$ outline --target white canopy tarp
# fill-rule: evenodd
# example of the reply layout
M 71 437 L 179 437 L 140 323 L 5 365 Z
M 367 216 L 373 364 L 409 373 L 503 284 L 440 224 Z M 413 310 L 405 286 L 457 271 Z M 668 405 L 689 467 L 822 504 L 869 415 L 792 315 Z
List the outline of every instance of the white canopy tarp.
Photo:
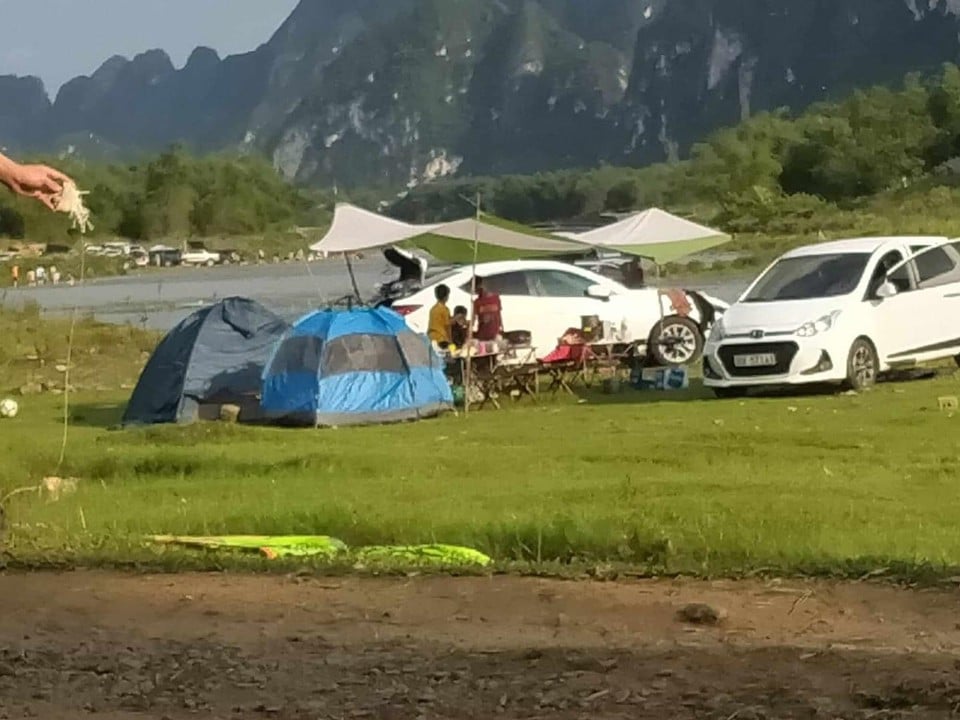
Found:
M 472 242 L 476 239 L 481 244 L 515 251 L 519 254 L 567 253 L 585 250 L 583 241 L 545 237 L 493 224 L 482 219 L 468 218 L 439 224 L 409 224 L 344 203 L 336 206 L 332 225 L 324 237 L 310 248 L 315 252 L 348 253 L 405 243 L 426 249 L 441 259 L 444 253 L 440 243 L 431 240 L 429 236 Z
M 562 237 L 596 247 L 614 249 L 624 253 L 650 258 L 661 265 L 730 242 L 730 236 L 719 231 L 676 216 L 656 207 L 629 216 L 615 223 L 582 233 L 557 233 Z

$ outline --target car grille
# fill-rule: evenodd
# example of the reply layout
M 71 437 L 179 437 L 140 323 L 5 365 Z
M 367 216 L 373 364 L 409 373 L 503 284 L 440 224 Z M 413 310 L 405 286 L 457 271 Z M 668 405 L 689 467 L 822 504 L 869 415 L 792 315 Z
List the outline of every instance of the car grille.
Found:
M 724 345 L 718 350 L 718 354 L 728 374 L 733 377 L 752 377 L 785 375 L 789 372 L 791 364 L 799 349 L 798 345 L 794 342 L 779 342 L 775 343 L 760 343 Z M 745 354 L 774 354 L 777 360 L 776 365 L 764 367 L 736 367 L 734 363 L 734 356 Z

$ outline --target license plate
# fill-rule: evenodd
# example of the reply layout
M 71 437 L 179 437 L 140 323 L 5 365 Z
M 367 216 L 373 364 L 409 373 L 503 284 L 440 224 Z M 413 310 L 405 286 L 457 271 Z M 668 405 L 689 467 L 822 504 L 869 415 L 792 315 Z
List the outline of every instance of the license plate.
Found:
M 775 366 L 777 363 L 776 354 L 769 353 L 765 354 L 760 354 L 738 355 L 734 356 L 734 365 L 739 368 L 750 368 Z

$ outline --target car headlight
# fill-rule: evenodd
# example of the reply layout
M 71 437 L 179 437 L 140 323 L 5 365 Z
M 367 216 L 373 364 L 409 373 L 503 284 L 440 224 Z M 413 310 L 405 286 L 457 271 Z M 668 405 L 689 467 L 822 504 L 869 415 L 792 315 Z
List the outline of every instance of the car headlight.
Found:
M 723 325 L 723 318 L 718 318 L 713 324 L 709 334 L 708 340 L 713 343 L 720 342 L 725 338 L 725 333 Z
M 827 332 L 833 327 L 841 311 L 835 311 L 814 321 L 808 322 L 801 326 L 795 333 L 798 337 L 804 337 L 806 338 L 813 337 L 819 334 Z

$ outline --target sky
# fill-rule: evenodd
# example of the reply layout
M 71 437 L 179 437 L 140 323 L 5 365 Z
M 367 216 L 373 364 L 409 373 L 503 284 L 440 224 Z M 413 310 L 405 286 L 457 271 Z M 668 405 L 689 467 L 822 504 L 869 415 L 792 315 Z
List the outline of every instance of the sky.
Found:
M 0 0 L 0 75 L 35 75 L 42 78 L 49 94 L 53 97 L 61 85 L 77 75 L 89 75 L 112 55 L 133 56 L 146 50 L 160 48 L 168 52 L 177 67 L 181 67 L 197 45 L 211 46 L 223 56 L 251 50 L 266 41 L 293 10 L 299 0 Z

